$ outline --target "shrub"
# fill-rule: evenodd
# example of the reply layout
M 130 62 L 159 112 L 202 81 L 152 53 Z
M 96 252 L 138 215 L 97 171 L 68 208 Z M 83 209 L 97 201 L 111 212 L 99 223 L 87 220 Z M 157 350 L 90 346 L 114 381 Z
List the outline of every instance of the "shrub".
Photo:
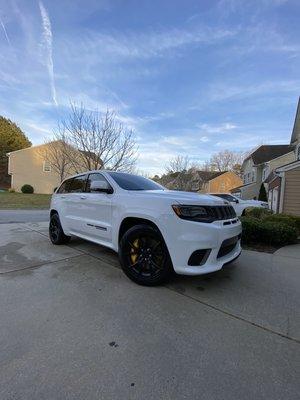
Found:
M 300 217 L 290 215 L 282 214 L 272 214 L 274 215 L 265 216 L 263 220 L 267 222 L 281 223 L 293 227 L 297 230 L 298 235 L 300 235 Z
M 242 225 L 243 228 L 242 241 L 247 244 L 261 243 L 273 246 L 283 246 L 289 244 L 295 243 L 297 240 L 297 229 L 293 226 L 287 225 L 286 222 L 260 220 L 256 218 L 250 217 L 241 217 Z
M 21 188 L 21 192 L 25 194 L 30 194 L 34 193 L 34 189 L 31 185 L 27 184 L 24 184 Z
M 272 211 L 268 209 L 256 207 L 250 207 L 245 210 L 245 216 L 250 217 L 256 218 L 257 219 L 261 219 L 267 216 L 272 215 Z
M 9 193 L 15 193 L 15 189 L 14 188 L 10 188 L 9 191 Z

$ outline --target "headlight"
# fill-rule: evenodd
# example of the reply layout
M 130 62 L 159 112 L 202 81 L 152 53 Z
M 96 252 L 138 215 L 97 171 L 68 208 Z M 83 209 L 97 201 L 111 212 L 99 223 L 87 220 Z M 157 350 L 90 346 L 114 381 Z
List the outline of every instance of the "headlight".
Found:
M 209 215 L 209 212 L 207 208 L 203 206 L 183 205 L 172 205 L 172 207 L 174 211 L 177 215 L 178 217 L 183 219 L 201 222 L 212 222 L 212 217 L 213 216 Z

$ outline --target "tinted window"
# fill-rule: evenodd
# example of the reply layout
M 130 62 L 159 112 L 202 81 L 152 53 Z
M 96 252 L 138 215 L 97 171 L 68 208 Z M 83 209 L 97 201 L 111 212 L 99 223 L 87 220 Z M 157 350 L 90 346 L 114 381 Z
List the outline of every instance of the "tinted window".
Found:
M 69 190 L 71 183 L 72 179 L 67 179 L 69 180 L 64 181 L 61 185 L 57 191 L 57 193 L 68 193 L 69 191 Z
M 107 181 L 102 174 L 96 173 L 91 173 L 93 174 L 89 174 L 87 181 L 86 190 L 88 192 L 90 192 L 90 188 L 92 180 L 93 181 L 102 181 L 107 182 Z
M 83 176 L 74 177 L 71 181 L 70 185 L 68 189 L 68 192 L 73 193 L 80 193 L 85 191 L 85 187 L 87 175 L 81 175 Z
M 149 179 L 147 179 L 143 177 L 130 174 L 127 173 L 109 172 L 109 174 L 122 189 L 129 190 L 163 190 L 164 188 L 160 185 Z

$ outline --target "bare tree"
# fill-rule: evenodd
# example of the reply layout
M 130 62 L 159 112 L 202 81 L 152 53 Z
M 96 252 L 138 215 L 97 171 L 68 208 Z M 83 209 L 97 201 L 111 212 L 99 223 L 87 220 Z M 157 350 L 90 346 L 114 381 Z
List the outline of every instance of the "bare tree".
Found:
M 178 155 L 173 158 L 169 160 L 165 167 L 166 174 L 161 177 L 160 183 L 171 189 L 182 190 L 190 190 L 190 183 L 192 172 L 190 172 L 192 165 L 190 160 L 188 156 Z
M 190 167 L 190 161 L 188 156 L 187 156 L 178 155 L 171 159 L 170 159 L 165 167 L 167 173 L 173 173 L 187 171 Z
M 132 130 L 127 130 L 118 119 L 114 111 L 108 110 L 103 114 L 97 111 L 88 111 L 83 105 L 77 106 L 71 102 L 70 113 L 58 124 L 58 128 L 54 135 L 54 142 L 62 143 L 62 146 L 50 146 L 48 152 L 48 160 L 61 177 L 65 174 L 67 170 L 72 170 L 74 174 L 87 170 L 107 169 L 118 171 L 131 171 L 134 167 L 137 157 L 137 148 Z
M 71 170 L 72 164 L 69 156 L 67 156 L 69 149 L 66 149 L 67 144 L 63 137 L 58 140 L 53 140 L 49 142 L 47 141 L 44 145 L 39 152 L 41 157 L 50 164 L 53 170 L 59 177 L 62 182 L 66 177 L 66 176 L 72 172 Z
M 210 165 L 212 170 L 220 171 L 233 171 L 237 173 L 241 173 L 238 171 L 240 171 L 244 156 L 244 154 L 240 152 L 236 152 L 228 150 L 224 150 L 217 153 L 212 156 L 210 160 Z

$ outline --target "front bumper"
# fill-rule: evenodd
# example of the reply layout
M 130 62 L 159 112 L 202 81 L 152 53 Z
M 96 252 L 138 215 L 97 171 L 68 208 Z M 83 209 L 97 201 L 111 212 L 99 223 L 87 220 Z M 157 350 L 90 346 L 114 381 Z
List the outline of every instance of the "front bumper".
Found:
M 241 251 L 240 235 L 242 230 L 240 221 L 236 218 L 225 221 L 216 221 L 212 223 L 202 223 L 183 220 L 176 217 L 171 219 L 167 225 L 171 226 L 165 238 L 173 265 L 175 272 L 179 274 L 190 275 L 200 275 L 220 270 L 223 266 L 236 258 L 240 255 Z M 202 249 L 210 249 L 209 254 L 202 265 L 189 265 L 188 261 L 192 253 Z M 230 243 L 231 238 L 238 237 L 235 243 L 225 251 L 222 244 Z

